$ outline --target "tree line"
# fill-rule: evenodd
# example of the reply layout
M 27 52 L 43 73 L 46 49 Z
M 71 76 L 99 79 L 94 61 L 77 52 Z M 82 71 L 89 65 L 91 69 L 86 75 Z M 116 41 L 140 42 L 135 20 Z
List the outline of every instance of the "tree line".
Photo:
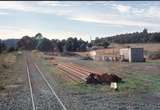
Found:
M 128 43 L 159 43 L 160 41 L 160 32 L 158 32 L 148 33 L 147 29 L 144 29 L 142 32 L 138 32 L 122 34 L 109 37 L 102 38 L 98 38 L 98 37 L 90 42 L 84 41 L 84 40 L 71 37 L 67 39 L 60 40 L 58 39 L 54 39 L 50 40 L 44 37 L 43 37 L 41 33 L 37 33 L 36 35 L 32 37 L 28 36 L 25 36 L 18 40 L 17 39 L 16 46 L 17 47 L 8 47 L 0 38 L 0 53 L 3 51 L 12 51 L 18 49 L 22 49 L 31 50 L 36 49 L 42 51 L 55 51 L 64 52 L 68 51 L 72 52 L 79 51 L 85 51 L 89 48 L 93 46 L 101 46 L 105 48 L 107 48 L 110 44 L 111 43 L 121 43 L 119 44 Z M 11 39 L 10 44 L 14 44 L 13 43 Z
M 121 43 L 119 44 L 126 43 L 159 43 L 160 41 L 160 32 L 158 32 L 148 33 L 147 29 L 145 29 L 141 32 L 137 32 L 131 33 L 122 34 L 109 37 L 102 38 L 98 38 L 98 36 L 94 41 L 93 39 L 92 44 L 97 45 L 104 46 L 111 43 Z
M 5 52 L 11 52 L 16 50 L 16 48 L 12 46 L 7 46 L 5 42 L 4 41 L 0 39 L 0 53 Z
M 17 48 L 20 49 L 31 50 L 36 49 L 42 51 L 54 51 L 63 52 L 68 51 L 72 52 L 79 51 L 86 51 L 88 46 L 89 46 L 89 43 L 81 39 L 77 39 L 76 37 L 74 38 L 71 37 L 66 40 L 64 38 L 63 40 L 55 39 L 50 40 L 44 37 L 43 37 L 41 33 L 36 34 L 34 37 L 25 36 L 17 42 Z

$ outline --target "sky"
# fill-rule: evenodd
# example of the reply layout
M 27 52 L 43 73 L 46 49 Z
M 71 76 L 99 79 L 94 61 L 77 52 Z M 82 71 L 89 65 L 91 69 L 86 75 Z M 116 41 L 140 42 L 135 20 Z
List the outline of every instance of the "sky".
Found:
M 160 1 L 89 1 L 32 1 L 0 1 L 0 39 L 16 38 L 20 38 L 26 35 L 32 36 L 31 37 L 40 32 L 45 37 L 51 39 L 65 39 L 69 37 L 74 37 L 81 38 L 84 40 L 89 41 L 94 39 L 97 37 L 106 37 L 118 34 L 128 33 L 135 32 L 141 32 L 145 28 L 147 28 L 149 32 L 160 32 Z

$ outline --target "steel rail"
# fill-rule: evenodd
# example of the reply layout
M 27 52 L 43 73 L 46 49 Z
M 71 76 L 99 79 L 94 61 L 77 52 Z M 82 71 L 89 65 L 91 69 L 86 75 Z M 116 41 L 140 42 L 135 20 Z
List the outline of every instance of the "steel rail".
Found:
M 32 103 L 32 109 L 35 110 L 36 110 L 35 101 L 34 103 L 33 93 L 31 81 L 29 68 L 27 59 L 26 59 L 27 73 L 28 77 L 28 81 L 30 90 L 30 94 Z
M 46 83 L 55 97 L 56 97 L 61 106 L 62 106 L 63 110 L 67 110 L 67 109 L 58 96 L 54 90 L 51 85 L 48 81 L 44 75 L 44 73 L 39 69 L 38 65 L 34 63 L 34 64 L 36 68 L 39 72 L 43 79 Z

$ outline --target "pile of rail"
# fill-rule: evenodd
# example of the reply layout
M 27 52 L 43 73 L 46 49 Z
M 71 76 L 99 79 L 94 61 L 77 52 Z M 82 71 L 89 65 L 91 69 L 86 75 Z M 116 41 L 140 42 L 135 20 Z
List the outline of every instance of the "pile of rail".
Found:
M 112 82 L 120 82 L 121 80 L 121 78 L 114 74 L 109 74 L 99 71 L 91 70 L 76 64 L 70 63 L 71 64 L 63 63 L 58 63 L 58 67 L 59 69 L 64 71 L 67 72 L 67 77 L 74 81 L 80 81 L 78 80 L 85 81 L 87 83 L 94 84 L 98 84 L 105 83 L 110 84 Z

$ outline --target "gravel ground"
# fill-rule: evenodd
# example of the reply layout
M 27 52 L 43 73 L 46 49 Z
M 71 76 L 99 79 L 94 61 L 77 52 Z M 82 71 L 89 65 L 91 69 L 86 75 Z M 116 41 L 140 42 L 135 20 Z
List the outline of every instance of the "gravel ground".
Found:
M 146 94 L 146 92 L 143 96 L 143 93 L 139 94 L 127 94 L 115 93 L 103 92 L 99 92 L 98 89 L 95 91 L 94 90 L 90 92 L 78 91 L 69 87 L 68 86 L 64 80 L 61 79 L 63 79 L 61 74 L 58 73 L 55 66 L 51 65 L 49 65 L 47 61 L 38 59 L 37 58 L 36 62 L 39 66 L 42 71 L 44 72 L 46 77 L 51 84 L 55 89 L 55 90 L 60 97 L 61 99 L 68 109 L 69 110 L 160 110 L 160 95 L 153 95 L 153 93 L 149 94 Z

